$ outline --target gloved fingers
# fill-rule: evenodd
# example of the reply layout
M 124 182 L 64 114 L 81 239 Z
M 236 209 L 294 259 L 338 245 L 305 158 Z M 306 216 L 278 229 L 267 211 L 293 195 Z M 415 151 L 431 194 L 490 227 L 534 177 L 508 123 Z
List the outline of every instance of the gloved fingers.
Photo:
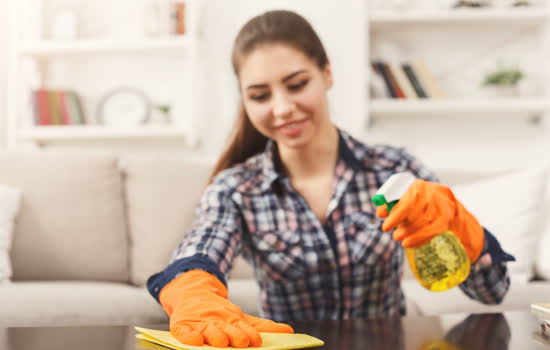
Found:
M 190 325 L 182 321 L 183 322 L 178 322 L 174 324 L 170 323 L 170 331 L 173 336 L 179 341 L 183 344 L 197 346 L 202 346 L 204 343 L 204 338 L 201 332 L 195 329 Z
M 224 322 L 220 322 L 215 324 L 217 328 L 221 329 L 227 336 L 229 340 L 229 345 L 236 348 L 244 348 L 249 346 L 250 341 L 249 337 L 246 332 L 239 328 L 231 324 Z
M 386 232 L 391 230 L 403 223 L 409 218 L 414 216 L 421 212 L 421 209 L 424 209 L 426 203 L 421 197 L 416 195 L 417 187 L 413 187 L 415 183 L 413 183 L 405 195 L 397 203 L 386 218 L 382 226 L 382 230 Z
M 385 218 L 388 216 L 387 205 L 385 204 L 376 208 L 376 215 L 381 218 Z
M 385 219 L 382 225 L 382 231 L 386 232 L 390 231 L 399 225 L 404 222 L 408 215 L 409 208 L 406 202 L 399 201 L 393 208 L 389 215 Z
M 436 190 L 437 188 L 436 184 L 419 179 L 417 178 L 394 207 L 389 214 L 382 226 L 382 230 L 386 232 L 391 230 L 410 219 L 420 216 L 425 211 L 432 209 L 432 203 L 434 196 L 437 194 Z
M 224 347 L 222 348 L 228 347 L 229 343 L 229 339 L 227 335 L 221 330 L 212 323 L 206 321 L 206 326 L 202 332 L 205 342 L 210 345 L 216 347 Z
M 434 220 L 426 225 L 420 230 L 415 231 L 415 232 L 410 234 L 402 240 L 402 246 L 406 248 L 410 248 L 417 247 L 426 243 L 432 238 L 438 234 L 442 233 L 446 231 L 448 226 L 448 222 L 447 218 L 442 216 L 434 218 Z
M 281 333 L 294 333 L 294 330 L 289 325 L 281 323 L 277 323 L 273 321 L 265 319 L 255 317 L 247 314 L 243 314 L 244 320 L 245 322 L 253 327 L 260 332 Z
M 281 323 L 272 322 L 268 322 L 257 327 L 258 331 L 262 332 L 277 333 L 294 333 L 294 331 L 292 327 L 287 324 Z
M 260 347 L 262 344 L 262 339 L 260 334 L 259 331 L 254 328 L 243 321 L 239 321 L 234 324 L 234 325 L 244 332 L 248 336 L 249 340 L 249 346 L 252 347 Z
M 420 231 L 424 229 L 429 224 L 435 220 L 433 219 L 442 216 L 438 213 L 439 209 L 433 205 L 426 205 L 419 213 L 415 213 L 414 216 L 409 216 L 406 220 L 405 224 L 401 224 L 400 227 L 406 226 L 407 231 Z
M 398 241 L 402 241 L 408 237 L 412 234 L 414 234 L 415 231 L 411 230 L 410 231 L 406 225 L 401 225 L 394 231 L 392 236 L 394 240 Z
M 435 235 L 427 232 L 420 232 L 403 239 L 401 243 L 404 248 L 415 248 L 423 245 L 429 242 Z

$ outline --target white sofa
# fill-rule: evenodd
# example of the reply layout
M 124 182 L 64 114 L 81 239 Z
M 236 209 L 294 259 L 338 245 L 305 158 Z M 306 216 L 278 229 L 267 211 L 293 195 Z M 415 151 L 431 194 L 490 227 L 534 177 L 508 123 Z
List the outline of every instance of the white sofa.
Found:
M 166 266 L 175 247 L 181 240 L 193 218 L 195 206 L 209 175 L 211 163 L 182 156 L 123 156 L 90 150 L 60 151 L 35 150 L 30 152 L 0 152 L 0 184 L 7 184 L 20 189 L 22 196 L 21 206 L 16 220 L 10 256 L 13 269 L 12 282 L 0 284 L 0 326 L 79 325 L 118 324 L 145 324 L 169 321 L 163 311 L 144 286 L 148 277 Z M 433 314 L 445 312 L 475 312 L 524 309 L 533 301 L 548 301 L 546 296 L 550 296 L 550 282 L 513 283 L 509 294 L 500 306 L 484 306 L 470 301 L 457 290 L 437 294 L 425 291 L 413 280 L 405 278 L 404 287 L 408 300 L 410 314 Z M 240 259 L 233 270 L 229 285 L 230 299 L 250 314 L 257 314 L 257 287 L 248 266 Z M 446 178 L 464 181 L 466 174 L 447 173 Z

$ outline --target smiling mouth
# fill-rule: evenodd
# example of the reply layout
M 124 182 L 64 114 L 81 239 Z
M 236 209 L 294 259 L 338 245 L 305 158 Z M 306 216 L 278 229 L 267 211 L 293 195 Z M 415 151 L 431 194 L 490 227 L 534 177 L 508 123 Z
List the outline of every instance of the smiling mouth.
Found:
M 298 127 L 302 124 L 303 124 L 305 120 L 300 120 L 298 121 L 292 122 L 278 127 L 278 129 L 285 129 L 290 130 L 294 129 Z

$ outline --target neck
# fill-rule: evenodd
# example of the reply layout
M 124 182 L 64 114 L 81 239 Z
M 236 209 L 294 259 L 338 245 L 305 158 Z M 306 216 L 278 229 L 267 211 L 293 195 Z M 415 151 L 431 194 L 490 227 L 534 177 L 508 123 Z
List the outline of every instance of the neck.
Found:
M 305 146 L 298 149 L 278 146 L 278 149 L 281 162 L 285 170 L 291 179 L 300 179 L 306 177 L 322 176 L 328 174 L 333 174 L 338 157 L 338 146 L 339 138 L 337 129 L 331 122 L 325 127 L 320 129 L 320 131 L 312 141 Z

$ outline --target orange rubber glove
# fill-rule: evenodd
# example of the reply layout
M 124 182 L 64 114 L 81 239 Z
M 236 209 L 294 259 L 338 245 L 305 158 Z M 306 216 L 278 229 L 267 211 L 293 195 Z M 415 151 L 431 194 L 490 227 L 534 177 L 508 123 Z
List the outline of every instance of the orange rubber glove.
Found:
M 293 333 L 293 329 L 288 325 L 274 322 L 269 320 L 253 317 L 242 312 L 240 308 L 227 300 L 227 289 L 223 283 L 210 273 L 200 270 L 192 270 L 182 274 L 165 286 L 161 291 L 159 297 L 160 302 L 170 318 L 170 333 L 183 344 L 200 346 L 206 343 L 215 347 L 235 347 L 242 348 L 250 346 L 255 347 L 261 346 L 262 341 L 259 332 L 285 333 Z
M 484 241 L 484 230 L 475 217 L 467 211 L 464 207 L 454 196 L 449 187 L 435 183 L 417 179 L 413 183 L 392 209 L 388 217 L 386 204 L 377 208 L 377 217 L 386 218 L 382 226 L 382 231 L 387 232 L 397 227 L 393 234 L 393 238 L 401 242 L 403 247 L 408 248 L 417 247 L 426 243 L 438 234 L 449 230 L 453 232 L 462 243 L 471 262 L 475 262 L 483 249 Z

